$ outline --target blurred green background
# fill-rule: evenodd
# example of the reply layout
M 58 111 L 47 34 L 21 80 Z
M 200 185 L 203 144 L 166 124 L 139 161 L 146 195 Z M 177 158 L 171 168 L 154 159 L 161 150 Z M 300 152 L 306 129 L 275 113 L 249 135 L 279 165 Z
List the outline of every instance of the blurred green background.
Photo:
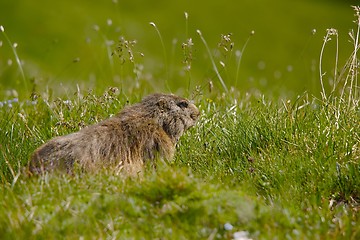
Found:
M 221 87 L 214 71 L 207 51 L 196 30 L 201 30 L 223 79 L 228 87 L 234 86 L 242 91 L 254 91 L 291 96 L 307 91 L 314 94 L 319 93 L 319 56 L 324 37 L 328 28 L 336 28 L 339 33 L 339 65 L 343 66 L 353 48 L 349 40 L 348 31 L 355 27 L 352 7 L 357 1 L 336 0 L 268 1 L 263 0 L 191 1 L 146 1 L 134 0 L 130 1 L 112 0 L 100 1 L 90 0 L 60 1 L 38 0 L 1 0 L 0 5 L 0 22 L 12 44 L 17 43 L 17 53 L 23 64 L 26 81 L 26 85 L 22 78 L 12 50 L 4 35 L 0 33 L 0 93 L 3 99 L 15 91 L 27 95 L 33 88 L 41 92 L 51 87 L 57 95 L 76 88 L 76 84 L 86 88 L 104 89 L 110 86 L 117 86 L 127 91 L 142 87 L 146 92 L 159 91 L 185 92 L 194 90 L 195 85 L 205 89 L 211 80 L 220 91 Z M 335 60 L 335 38 L 326 45 L 323 62 L 323 68 L 327 73 L 325 80 L 332 79 Z M 122 59 L 112 54 L 117 48 L 121 37 L 127 40 L 136 40 L 136 44 L 121 48 L 124 54 Z M 218 45 L 221 40 L 221 34 L 229 34 L 234 47 L 232 51 L 227 52 Z M 185 54 L 182 45 L 192 38 L 191 58 L 187 60 L 191 67 L 190 71 L 186 70 L 185 57 L 190 57 L 189 52 Z M 236 55 L 236 51 L 240 51 L 247 40 L 249 40 L 242 57 L 239 72 L 237 68 L 239 59 Z M 165 46 L 165 52 L 155 28 L 148 23 L 155 22 Z M 129 59 L 128 50 L 133 54 L 133 60 Z M 188 13 L 188 20 L 185 19 L 184 11 Z M 255 34 L 250 36 L 252 30 Z

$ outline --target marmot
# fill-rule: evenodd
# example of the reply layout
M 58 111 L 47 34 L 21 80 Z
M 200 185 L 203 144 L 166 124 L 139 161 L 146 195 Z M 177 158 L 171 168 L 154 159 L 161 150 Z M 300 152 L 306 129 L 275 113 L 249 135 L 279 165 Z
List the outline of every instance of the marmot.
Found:
M 91 169 L 95 170 L 100 167 L 106 167 L 113 166 L 119 169 L 124 169 L 131 174 L 135 174 L 140 171 L 146 162 L 154 160 L 158 158 L 170 160 L 173 156 L 177 142 L 186 130 L 195 125 L 199 115 L 199 111 L 197 107 L 187 99 L 170 94 L 162 94 L 158 93 L 147 96 L 139 103 L 126 107 L 118 114 L 97 124 L 86 127 L 77 132 L 62 136 L 56 137 L 41 146 L 35 151 L 31 157 L 28 167 L 31 174 L 39 174 L 49 171 L 59 170 L 71 173 L 73 168 L 74 164 L 78 164 L 81 168 L 86 170 Z

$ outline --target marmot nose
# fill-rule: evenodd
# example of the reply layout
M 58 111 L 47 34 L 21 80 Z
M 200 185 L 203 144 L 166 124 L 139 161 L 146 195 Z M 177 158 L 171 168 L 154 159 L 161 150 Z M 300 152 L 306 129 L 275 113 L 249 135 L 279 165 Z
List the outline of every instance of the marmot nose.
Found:
M 194 104 L 193 110 L 194 110 L 190 115 L 190 116 L 193 120 L 197 120 L 200 115 L 200 111 L 197 109 L 195 105 Z

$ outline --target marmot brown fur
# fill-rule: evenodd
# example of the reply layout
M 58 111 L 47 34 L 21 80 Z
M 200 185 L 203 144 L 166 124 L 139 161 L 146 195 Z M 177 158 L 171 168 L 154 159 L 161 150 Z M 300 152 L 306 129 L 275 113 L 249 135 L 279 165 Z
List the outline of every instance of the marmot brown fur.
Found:
M 68 135 L 56 137 L 39 147 L 33 154 L 29 163 L 29 171 L 33 174 L 43 173 L 47 171 L 60 170 L 71 173 L 74 164 L 78 164 L 83 170 L 91 169 L 95 170 L 100 167 L 104 167 L 113 166 L 119 169 L 123 168 L 131 174 L 139 172 L 146 161 L 151 161 L 158 157 L 162 159 L 171 159 L 174 153 L 176 144 L 183 133 L 195 124 L 199 116 L 199 111 L 195 105 L 188 100 L 171 94 L 153 94 L 146 97 L 139 103 L 126 107 L 118 114 L 97 124 L 86 127 L 79 131 Z

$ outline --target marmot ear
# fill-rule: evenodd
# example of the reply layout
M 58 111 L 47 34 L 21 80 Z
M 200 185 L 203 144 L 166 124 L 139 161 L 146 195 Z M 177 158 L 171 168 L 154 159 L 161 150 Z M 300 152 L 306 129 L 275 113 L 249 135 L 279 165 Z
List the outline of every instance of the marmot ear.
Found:
M 161 99 L 160 97 L 157 103 L 157 105 L 158 105 L 160 109 L 167 109 L 168 107 L 168 103 L 166 99 L 161 97 Z

